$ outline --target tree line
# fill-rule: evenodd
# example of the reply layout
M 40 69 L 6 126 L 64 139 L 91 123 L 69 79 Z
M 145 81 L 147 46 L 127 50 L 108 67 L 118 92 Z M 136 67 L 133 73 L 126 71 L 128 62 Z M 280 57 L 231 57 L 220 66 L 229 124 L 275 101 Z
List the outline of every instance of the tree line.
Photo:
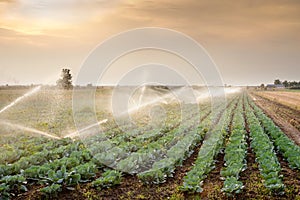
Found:
M 274 82 L 275 85 L 281 85 L 281 84 L 286 88 L 293 88 L 295 87 L 300 88 L 300 80 L 299 82 L 295 81 L 286 81 L 288 80 L 281 81 L 280 79 L 276 79 Z

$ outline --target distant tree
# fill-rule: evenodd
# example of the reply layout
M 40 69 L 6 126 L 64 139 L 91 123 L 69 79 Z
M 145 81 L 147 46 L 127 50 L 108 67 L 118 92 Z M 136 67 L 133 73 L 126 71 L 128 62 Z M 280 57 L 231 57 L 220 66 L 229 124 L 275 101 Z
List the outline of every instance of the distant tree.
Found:
M 263 91 L 265 89 L 265 85 L 262 83 L 260 86 L 260 87 Z
M 277 78 L 274 82 L 275 85 L 280 85 L 281 83 L 282 82 L 278 79 Z
M 72 87 L 72 76 L 70 72 L 70 69 L 62 69 L 61 78 L 56 82 L 58 87 L 65 89 L 71 89 Z
M 297 86 L 298 84 L 299 83 L 295 81 L 291 81 L 293 82 L 290 82 L 290 86 Z
M 289 87 L 289 82 L 286 80 L 281 83 L 285 86 L 283 87 L 287 87 L 285 88 Z

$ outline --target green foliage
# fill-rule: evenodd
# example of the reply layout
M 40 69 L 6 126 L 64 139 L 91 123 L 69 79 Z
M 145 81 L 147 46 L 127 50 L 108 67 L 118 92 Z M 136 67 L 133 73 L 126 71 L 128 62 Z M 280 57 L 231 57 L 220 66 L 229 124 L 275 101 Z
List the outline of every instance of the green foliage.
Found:
M 91 162 L 86 163 L 81 165 L 79 165 L 73 168 L 73 169 L 76 173 L 80 175 L 81 179 L 80 182 L 85 182 L 93 178 L 94 177 L 95 177 L 97 170 L 97 168 L 95 164 Z
M 107 170 L 107 171 L 103 173 L 101 177 L 92 182 L 92 186 L 94 187 L 105 188 L 111 187 L 117 185 L 121 183 L 122 173 L 115 170 Z
M 62 190 L 62 186 L 59 184 L 55 184 L 55 183 L 51 185 L 43 188 L 41 189 L 40 190 L 40 191 L 46 198 L 57 197 L 58 193 Z
M 175 137 L 176 138 L 167 137 L 170 141 L 170 143 L 174 143 L 174 145 L 167 149 L 166 152 L 159 151 L 159 147 L 155 148 L 155 152 L 163 153 L 165 158 L 157 160 L 153 163 L 152 168 L 144 172 L 139 173 L 138 177 L 143 183 L 148 184 L 154 183 L 155 184 L 159 184 L 165 182 L 167 177 L 172 177 L 176 167 L 182 165 L 182 162 L 192 154 L 194 149 L 204 137 L 210 125 L 210 118 L 208 117 L 201 121 L 200 125 L 198 125 L 198 122 L 194 120 L 195 118 L 192 112 L 188 112 L 191 113 L 191 120 L 187 121 L 186 126 L 183 126 L 177 129 L 173 129 L 172 131 Z M 204 111 L 209 113 L 209 109 Z
M 81 180 L 81 175 L 77 173 L 73 172 L 72 172 L 67 175 L 69 176 L 67 176 L 65 181 L 67 185 L 71 186 L 73 185 L 77 185 Z
M 235 177 L 230 177 L 230 176 L 226 178 L 224 182 L 224 187 L 223 185 L 222 191 L 226 192 L 228 194 L 236 193 L 240 193 L 244 187 L 242 182 L 240 181 Z
M 10 191 L 22 192 L 27 190 L 26 185 L 26 180 L 35 181 L 40 184 L 56 184 L 70 186 L 76 185 L 80 182 L 84 182 L 91 181 L 95 175 L 97 169 L 96 165 L 92 161 L 92 157 L 89 151 L 85 149 L 81 142 L 74 142 L 68 139 L 63 139 L 61 140 L 51 141 L 48 143 L 44 144 L 44 151 L 34 153 L 30 156 L 24 157 L 9 165 L 0 165 L 1 178 L 0 183 L 4 183 L 8 187 Z M 17 174 L 19 175 L 10 176 L 10 174 Z M 51 186 L 50 189 L 54 189 Z
M 274 80 L 274 84 L 276 85 L 280 85 L 282 83 L 279 79 L 275 79 L 277 80 Z
M 20 175 L 15 175 L 11 176 L 4 176 L 0 181 L 0 190 L 2 195 L 6 198 L 8 198 L 9 197 L 11 192 L 17 192 L 17 193 L 21 192 L 25 192 L 28 190 L 26 186 L 27 183 L 26 178 Z
M 151 169 L 144 172 L 138 174 L 138 178 L 144 183 L 149 184 L 153 183 L 156 184 L 162 183 L 166 181 L 166 176 L 161 169 Z
M 66 167 L 64 166 L 62 166 L 60 170 L 57 171 L 51 170 L 48 171 L 48 175 L 47 180 L 48 180 L 53 183 L 62 184 L 65 179 L 67 179 L 68 175 L 68 173 L 66 171 Z
M 287 88 L 293 88 L 297 89 L 298 88 L 299 90 L 300 84 L 300 80 L 299 82 L 295 81 L 288 81 L 286 80 L 281 83 Z
M 183 191 L 196 192 L 202 192 L 202 188 L 201 186 L 208 173 L 214 168 L 215 160 L 214 160 L 222 148 L 224 141 L 224 137 L 227 133 L 235 103 L 231 103 L 227 111 L 221 117 L 218 124 L 216 124 L 214 128 L 209 132 L 207 138 L 203 143 L 199 152 L 193 168 L 188 172 L 184 178 L 183 185 L 179 188 Z M 237 102 L 237 99 L 234 101 Z
M 242 182 L 238 181 L 240 172 L 246 169 L 246 163 L 245 159 L 246 155 L 246 148 L 247 148 L 245 139 L 246 135 L 245 125 L 244 121 L 242 104 L 241 100 L 235 110 L 232 125 L 232 129 L 227 146 L 226 146 L 224 159 L 226 167 L 221 170 L 221 176 L 225 177 L 224 184 L 222 190 L 223 191 L 229 194 L 232 193 L 240 193 L 244 186 Z
M 25 142 L 0 146 L 1 154 L 8 156 L 2 158 L 0 166 L 0 199 L 8 198 L 14 192 L 21 192 L 26 191 L 27 181 L 48 185 L 39 191 L 47 198 L 56 197 L 63 187 L 75 186 L 79 183 L 92 181 L 91 186 L 98 188 L 105 188 L 120 184 L 122 176 L 121 171 L 136 172 L 139 179 L 146 184 L 158 184 L 166 182 L 168 177 L 172 177 L 176 167 L 182 165 L 183 161 L 190 156 L 197 145 L 205 138 L 193 167 L 184 178 L 184 182 L 180 189 L 181 191 L 202 192 L 202 183 L 209 173 L 215 166 L 215 158 L 224 147 L 225 138 L 228 133 L 231 116 L 234 111 L 231 135 L 226 143 L 224 159 L 226 165 L 221 171 L 221 175 L 224 179 L 222 191 L 228 194 L 233 194 L 241 192 L 244 186 L 239 179 L 240 174 L 246 167 L 245 155 L 246 157 L 245 128 L 241 102 L 236 99 L 229 106 L 226 114 L 221 114 L 222 110 L 218 107 L 217 113 L 222 117 L 216 125 L 211 122 L 210 108 L 203 111 L 203 117 L 200 122 L 196 120 L 195 113 L 191 107 L 188 111 L 189 115 L 183 126 L 172 122 L 179 120 L 174 117 L 169 125 L 160 130 L 143 129 L 142 131 L 135 131 L 123 133 L 120 128 L 113 127 L 102 135 L 97 135 L 85 140 L 84 143 L 92 147 L 88 151 L 81 142 L 75 142 L 69 139 L 32 141 L 37 145 Z M 245 106 L 251 135 L 251 146 L 256 155 L 256 159 L 263 181 L 260 185 L 264 184 L 269 189 L 273 191 L 281 191 L 283 186 L 280 173 L 281 169 L 274 150 L 274 145 L 289 163 L 290 167 L 299 169 L 300 163 L 300 148 L 296 145 L 252 102 L 248 102 Z M 119 171 L 113 170 L 108 170 L 99 178 L 95 180 L 96 173 L 103 164 L 109 164 Z M 149 170 L 143 172 L 139 171 L 150 166 Z
M 280 174 L 281 168 L 275 153 L 273 144 L 270 140 L 267 134 L 265 134 L 263 129 L 259 121 L 255 115 L 248 102 L 245 106 L 246 107 L 247 123 L 249 124 L 251 140 L 251 146 L 254 151 L 256 156 L 256 160 L 259 165 L 259 169 L 261 174 L 264 179 L 264 185 L 269 189 L 273 191 L 282 191 L 284 188 L 284 184 L 283 184 L 279 174 Z
M 39 176 L 40 166 L 32 166 L 22 171 L 23 176 L 27 178 L 38 180 L 39 178 Z
M 10 189 L 9 185 L 4 184 L 6 183 L 1 183 L 0 186 L 0 199 L 7 200 L 5 199 L 9 199 L 10 195 L 9 193 Z
M 299 170 L 300 170 L 300 147 L 294 143 L 291 139 L 286 136 L 286 134 L 281 131 L 280 128 L 275 125 L 273 121 L 262 112 L 262 110 L 257 107 L 253 102 L 249 100 L 251 105 L 254 109 L 255 113 L 262 124 L 265 130 L 271 138 L 277 148 L 288 162 L 291 168 L 295 168 Z

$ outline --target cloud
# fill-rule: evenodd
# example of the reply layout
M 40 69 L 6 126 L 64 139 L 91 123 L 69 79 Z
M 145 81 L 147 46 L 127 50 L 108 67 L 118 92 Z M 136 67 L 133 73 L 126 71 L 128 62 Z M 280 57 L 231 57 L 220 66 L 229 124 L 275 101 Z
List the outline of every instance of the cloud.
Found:
M 145 19 L 153 26 L 163 26 L 176 29 L 185 32 L 194 36 L 206 37 L 206 40 L 210 35 L 212 40 L 218 39 L 222 40 L 226 39 L 245 40 L 250 41 L 267 39 L 273 36 L 288 34 L 299 31 L 300 21 L 300 5 L 299 1 L 252 1 L 248 0 L 238 1 L 218 1 L 214 0 L 210 1 L 180 0 L 163 0 L 159 4 L 155 1 L 141 1 L 135 4 L 128 3 L 124 3 L 119 12 L 128 14 L 117 18 L 118 22 L 135 21 L 139 25 L 144 23 Z
M 28 60 L 35 60 L 34 64 L 28 62 L 28 69 L 31 65 L 48 67 L 49 73 L 53 66 L 69 65 L 68 63 L 79 68 L 81 61 L 79 57 L 83 59 L 93 47 L 110 36 L 129 29 L 151 26 L 170 28 L 184 33 L 195 39 L 206 48 L 219 66 L 227 83 L 234 79 L 234 83 L 261 82 L 261 80 L 256 80 L 258 69 L 263 72 L 260 78 L 267 74 L 270 78 L 278 74 L 286 74 L 285 79 L 294 79 L 300 76 L 298 68 L 300 61 L 299 55 L 300 49 L 300 0 L 294 0 L 242 0 L 238 1 L 200 0 L 97 0 L 93 1 L 87 0 L 20 0 L 16 1 L 0 0 L 0 51 L 4 53 L 0 55 L 0 60 L 5 60 L 5 65 L 12 68 L 24 67 L 23 63 Z M 22 59 L 14 57 L 14 52 L 19 52 L 19 56 L 31 52 L 27 57 Z M 19 74 L 20 81 L 24 74 Z M 9 49 L 10 54 L 4 54 Z M 42 58 L 37 61 L 36 57 Z
M 80 24 L 88 22 L 92 18 L 96 16 L 100 17 L 106 13 L 117 4 L 120 0 L 100 0 L 96 1 L 78 0 L 66 0 L 62 1 L 58 0 L 53 0 L 49 1 L 43 0 L 21 0 L 17 1 L 3 1 L 3 4 L 0 4 L 0 27 L 5 28 L 12 29 L 27 35 L 38 35 L 47 34 L 47 31 L 59 29 L 67 29 Z
M 0 0 L 0 3 L 12 3 L 16 2 L 16 0 Z
M 180 27 L 189 31 L 199 32 L 204 31 L 209 32 L 210 28 L 215 33 L 219 29 L 219 35 L 228 36 L 238 36 L 246 33 L 251 34 L 258 33 L 262 27 L 268 27 L 272 25 L 277 26 L 293 22 L 299 22 L 299 5 L 290 4 L 282 5 L 275 2 L 267 4 L 268 3 L 250 3 L 247 1 L 239 1 L 239 3 L 231 1 L 222 2 L 218 1 L 164 1 L 159 6 L 153 1 L 149 1 L 143 5 L 142 3 L 135 6 L 133 12 L 126 11 L 132 13 L 131 17 L 137 19 L 141 16 L 146 16 L 152 19 L 153 24 L 166 24 L 171 27 Z

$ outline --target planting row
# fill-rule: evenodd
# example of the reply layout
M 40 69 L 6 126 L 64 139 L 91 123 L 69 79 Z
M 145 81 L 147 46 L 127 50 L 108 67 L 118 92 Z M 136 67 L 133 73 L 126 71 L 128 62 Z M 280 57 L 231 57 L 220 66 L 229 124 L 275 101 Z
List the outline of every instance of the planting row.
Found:
M 256 162 L 258 162 L 260 172 L 264 180 L 264 184 L 268 189 L 277 191 L 281 191 L 284 187 L 280 175 L 281 167 L 276 155 L 273 144 L 270 140 L 268 136 L 264 131 L 259 121 L 256 117 L 253 111 L 248 102 L 245 105 L 245 110 L 247 118 L 247 122 L 250 130 L 251 143 L 251 147 L 255 154 L 256 158 Z M 247 98 L 245 95 L 246 100 L 247 102 Z
M 212 114 L 201 120 L 200 124 L 195 127 L 194 129 L 185 131 L 182 138 L 173 146 L 166 152 L 164 158 L 158 161 L 154 162 L 151 169 L 144 172 L 138 174 L 139 179 L 146 183 L 160 183 L 165 182 L 167 177 L 172 177 L 176 167 L 182 165 L 182 162 L 192 154 L 195 147 L 200 144 L 200 142 L 204 139 L 205 135 L 210 128 L 212 120 Z M 220 114 L 224 111 L 221 106 L 217 107 L 216 113 Z M 232 104 L 233 99 L 230 103 Z
M 250 103 L 250 104 L 253 108 L 257 117 L 260 121 L 264 128 L 266 132 L 270 137 L 274 143 L 277 149 L 283 156 L 288 162 L 291 168 L 295 168 L 299 170 L 300 170 L 300 147 L 294 143 L 294 141 L 287 137 L 285 133 L 283 133 L 279 127 L 275 125 L 273 121 L 263 113 L 261 109 L 256 106 L 252 100 L 248 99 Z
M 231 134 L 228 140 L 225 151 L 224 159 L 226 167 L 221 170 L 221 176 L 225 178 L 224 184 L 222 190 L 227 193 L 240 193 L 243 188 L 243 183 L 239 179 L 240 173 L 246 169 L 246 159 L 247 148 L 246 137 L 245 122 L 243 114 L 243 99 L 241 98 L 235 110 L 232 122 Z
M 203 143 L 198 154 L 198 156 L 193 167 L 186 175 L 184 179 L 183 185 L 181 186 L 181 190 L 185 191 L 196 192 L 202 192 L 202 185 L 203 181 L 207 176 L 210 171 L 214 168 L 215 164 L 215 159 L 218 154 L 223 146 L 224 141 L 224 137 L 228 134 L 228 129 L 231 119 L 233 110 L 236 106 L 238 99 L 236 99 L 234 103 L 230 104 L 225 113 L 221 115 L 221 117 L 215 126 L 209 130 Z

